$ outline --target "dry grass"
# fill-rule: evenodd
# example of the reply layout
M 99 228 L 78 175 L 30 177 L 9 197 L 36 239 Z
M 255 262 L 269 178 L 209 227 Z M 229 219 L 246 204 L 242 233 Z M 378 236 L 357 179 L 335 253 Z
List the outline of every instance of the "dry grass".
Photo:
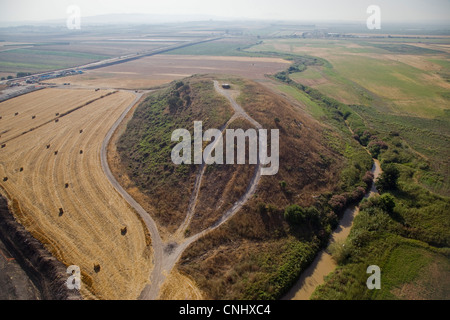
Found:
M 263 128 L 280 130 L 280 170 L 275 176 L 262 176 L 255 195 L 238 213 L 226 223 L 193 244 L 183 255 L 178 266 L 180 270 L 193 278 L 208 299 L 236 299 L 245 296 L 249 285 L 268 275 L 261 273 L 257 260 L 281 255 L 280 249 L 292 241 L 289 229 L 282 215 L 285 207 L 293 203 L 309 206 L 314 203 L 314 196 L 334 189 L 338 180 L 338 174 L 344 162 L 342 156 L 330 150 L 323 138 L 322 125 L 314 120 L 301 109 L 261 85 L 249 80 L 235 79 L 227 79 L 233 86 L 237 86 L 242 90 L 238 101 L 248 114 L 261 124 Z M 305 231 L 302 236 L 307 240 L 313 235 Z M 280 186 L 280 181 L 285 181 L 287 186 L 284 190 Z M 261 203 L 272 209 L 260 210 Z M 245 185 L 245 181 L 239 181 L 239 186 Z M 227 186 L 226 181 L 222 181 L 222 185 Z M 323 161 L 328 158 L 328 165 Z M 217 206 L 221 202 L 215 201 Z
M 217 165 L 207 166 L 202 182 L 196 208 L 194 217 L 191 221 L 189 229 L 192 234 L 202 231 L 211 226 L 215 222 L 243 196 L 246 191 L 255 171 L 255 165 L 244 164 L 246 165 Z M 246 130 L 253 127 L 246 120 L 236 119 L 226 129 L 241 129 Z M 223 143 L 226 147 L 226 138 L 224 131 Z M 247 162 L 248 164 L 248 145 L 246 145 Z M 224 153 L 224 162 L 226 155 L 225 150 Z
M 159 299 L 164 300 L 203 300 L 204 298 L 202 293 L 196 285 L 195 281 L 188 277 L 180 273 L 177 269 L 173 269 L 167 279 L 164 283 L 160 291 Z
M 302 110 L 294 106 L 288 101 L 269 91 L 262 85 L 249 81 L 245 81 L 242 92 L 241 104 L 250 115 L 261 124 L 263 128 L 280 130 L 280 169 L 276 176 L 263 176 L 261 181 L 258 196 L 265 200 L 278 206 L 284 206 L 292 202 L 296 202 L 306 206 L 310 205 L 314 202 L 313 195 L 331 189 L 338 179 L 338 172 L 343 164 L 338 162 L 340 157 L 325 145 L 323 134 L 323 126 L 318 122 L 314 120 Z M 279 185 L 280 180 L 287 182 L 287 192 L 282 191 Z M 326 164 L 324 159 L 328 159 L 328 165 Z M 277 117 L 279 122 L 274 121 Z
M 18 219 L 50 252 L 65 264 L 80 266 L 83 275 L 82 295 L 87 298 L 114 299 L 136 299 L 147 281 L 151 266 L 151 249 L 144 227 L 133 210 L 114 189 L 103 173 L 99 157 L 101 144 L 108 130 L 134 98 L 133 94 L 126 92 L 118 92 L 94 102 L 59 119 L 59 123 L 51 122 L 31 132 L 20 136 L 9 142 L 0 152 L 0 176 L 9 178 L 6 182 L 2 182 L 2 186 L 21 210 L 15 210 Z M 40 92 L 27 95 L 0 104 L 0 109 L 6 107 L 24 114 L 24 119 L 5 118 L 1 120 L 14 128 L 16 119 L 22 126 L 33 126 L 33 120 L 27 114 L 39 114 L 48 103 L 50 109 L 38 117 L 44 118 L 71 106 L 74 101 L 82 102 L 91 99 L 92 91 L 45 90 Z M 94 264 L 98 264 L 102 267 L 98 273 L 94 271 Z M 121 236 L 121 228 L 126 226 L 128 232 Z M 105 95 L 106 91 L 99 91 L 96 95 Z M 63 208 L 63 214 L 59 215 L 59 208 Z
M 146 78 L 142 75 L 134 74 L 127 74 L 119 75 L 116 73 L 112 73 L 93 70 L 91 71 L 87 71 L 85 74 L 72 76 L 51 80 L 52 83 L 61 84 L 68 82 L 74 85 L 93 88 L 111 88 L 138 89 L 154 87 L 169 83 L 172 79 L 171 78 L 177 79 L 183 77 L 162 77 Z

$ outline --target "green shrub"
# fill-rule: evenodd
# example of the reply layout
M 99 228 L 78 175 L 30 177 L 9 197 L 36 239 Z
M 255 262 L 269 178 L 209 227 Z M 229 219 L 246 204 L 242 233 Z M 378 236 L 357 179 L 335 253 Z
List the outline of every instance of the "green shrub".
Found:
M 362 202 L 361 203 L 360 207 L 361 211 L 366 211 L 370 213 L 373 213 L 375 208 L 379 208 L 380 209 L 384 212 L 391 214 L 393 212 L 395 205 L 396 205 L 394 196 L 389 193 L 385 193 L 381 195 L 376 195 L 367 199 L 366 199 Z
M 379 205 L 378 205 L 381 209 L 390 214 L 394 212 L 393 211 L 395 206 L 395 199 L 392 195 L 388 193 L 383 193 L 379 198 Z
M 397 181 L 400 174 L 399 170 L 393 165 L 392 164 L 388 164 L 383 167 L 383 172 L 377 180 L 376 183 L 377 190 L 381 192 L 382 193 L 391 190 L 396 190 L 397 188 Z
M 292 224 L 298 224 L 307 223 L 309 224 L 318 222 L 320 214 L 318 210 L 314 207 L 304 208 L 298 205 L 294 204 L 289 206 L 285 209 L 284 216 L 287 221 Z
M 332 257 L 336 262 L 337 264 L 341 265 L 345 263 L 351 255 L 352 251 L 351 245 L 350 244 L 345 242 L 346 241 L 338 241 L 331 243 L 328 249 Z
M 285 209 L 284 216 L 286 220 L 290 223 L 295 224 L 299 224 L 303 221 L 305 216 L 305 212 L 303 208 L 295 204 L 289 206 Z

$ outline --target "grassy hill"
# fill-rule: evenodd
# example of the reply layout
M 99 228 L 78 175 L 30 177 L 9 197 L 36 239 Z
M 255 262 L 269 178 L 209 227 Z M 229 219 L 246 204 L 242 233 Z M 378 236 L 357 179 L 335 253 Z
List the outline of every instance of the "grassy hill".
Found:
M 232 88 L 240 91 L 237 101 L 249 115 L 261 124 L 265 129 L 280 129 L 280 168 L 277 175 L 262 177 L 255 194 L 233 218 L 223 225 L 191 245 L 184 253 L 178 266 L 178 270 L 194 279 L 207 298 L 217 299 L 256 298 L 276 299 L 289 289 L 300 273 L 312 260 L 316 252 L 327 242 L 328 236 L 336 223 L 340 210 L 332 207 L 329 202 L 333 195 L 344 194 L 351 203 L 353 190 L 368 186 L 361 180 L 372 164 L 370 157 L 360 145 L 348 134 L 341 133 L 329 126 L 324 126 L 306 113 L 301 107 L 286 100 L 259 84 L 248 80 L 232 77 L 217 78 L 232 84 Z M 204 128 L 219 128 L 228 120 L 232 113 L 226 101 L 213 90 L 213 76 L 194 76 L 173 84 L 168 88 L 149 96 L 137 109 L 125 132 L 119 140 L 118 149 L 129 176 L 153 207 L 152 214 L 168 231 L 173 231 L 184 218 L 195 178 L 200 169 L 198 165 L 176 166 L 171 163 L 170 152 L 173 145 L 170 141 L 170 132 L 176 128 L 188 128 L 192 133 L 193 121 L 204 120 Z M 210 165 L 206 169 L 195 213 L 188 231 L 196 233 L 211 225 L 246 190 L 253 168 L 249 165 Z M 230 128 L 248 128 L 249 124 L 239 119 L 231 124 Z M 176 108 L 170 107 L 173 96 L 181 99 Z

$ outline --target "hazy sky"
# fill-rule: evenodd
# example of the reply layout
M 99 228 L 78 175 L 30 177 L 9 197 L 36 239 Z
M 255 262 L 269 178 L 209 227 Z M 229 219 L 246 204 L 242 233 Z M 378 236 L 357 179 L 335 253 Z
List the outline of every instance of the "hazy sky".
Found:
M 417 22 L 434 20 L 445 21 L 450 21 L 450 0 L 220 0 L 119 0 L 0 0 L 0 22 L 25 20 L 38 21 L 56 19 L 67 19 L 67 6 L 74 4 L 80 7 L 82 16 L 89 16 L 118 13 L 138 13 L 161 14 L 189 15 L 196 14 L 235 18 L 269 19 L 286 20 L 322 20 L 365 21 L 369 15 L 365 12 L 369 5 L 380 5 L 382 20 L 392 22 Z

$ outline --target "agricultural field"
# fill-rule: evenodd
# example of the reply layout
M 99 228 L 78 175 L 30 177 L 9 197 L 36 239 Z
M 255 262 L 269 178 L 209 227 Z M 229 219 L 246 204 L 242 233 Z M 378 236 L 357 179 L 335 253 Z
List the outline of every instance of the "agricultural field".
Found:
M 16 49 L 0 51 L 0 69 L 2 73 L 12 72 L 10 73 L 26 72 L 35 73 L 45 71 L 67 68 L 85 64 L 91 62 L 105 59 L 109 57 L 108 55 L 103 55 L 84 53 L 80 53 L 72 51 L 63 51 L 29 48 L 23 48 L 19 49 Z
M 62 115 L 90 101 L 97 100 L 107 93 L 111 93 L 112 90 L 105 91 L 69 90 L 66 89 L 56 90 L 47 89 L 34 92 L 18 100 L 13 99 L 5 101 L 2 105 L 0 117 L 2 117 L 0 142 L 6 143 L 23 134 L 28 133 L 38 128 L 58 119 Z M 61 101 L 68 101 L 62 104 Z
M 443 110 L 448 102 L 444 93 L 450 89 L 450 85 L 441 74 L 448 72 L 448 68 L 442 65 L 444 61 L 448 61 L 449 57 L 447 52 L 424 48 L 411 44 L 388 44 L 358 40 L 348 40 L 292 39 L 288 40 L 268 40 L 245 51 L 253 52 L 273 52 L 299 54 L 306 54 L 323 58 L 330 63 L 322 67 L 314 68 L 293 78 L 305 84 L 322 90 L 334 98 L 349 104 L 361 104 L 375 97 L 380 97 L 391 113 L 398 113 L 424 117 L 434 117 L 443 115 Z M 448 45 L 450 39 L 440 40 Z
M 167 28 L 141 28 L 131 27 L 124 32 L 120 27 L 102 28 L 92 27 L 80 34 L 72 34 L 64 30 L 22 26 L 24 27 L 0 29 L 0 69 L 0 77 L 15 76 L 18 72 L 35 73 L 74 67 L 110 58 L 139 53 L 182 44 L 201 39 L 212 34 L 204 35 L 200 34 L 182 33 L 177 30 L 172 33 L 167 34 Z M 159 30 L 155 34 L 155 29 Z
M 97 87 L 110 87 L 134 89 L 139 89 L 155 87 L 164 84 L 196 74 L 202 74 L 206 73 L 215 74 L 231 74 L 243 76 L 252 79 L 263 79 L 265 74 L 272 74 L 285 69 L 291 62 L 278 58 L 250 57 L 222 56 L 170 55 L 161 54 L 142 58 L 137 60 L 88 71 L 82 75 L 71 76 L 58 79 L 52 79 L 51 83 L 60 83 L 69 82 L 75 85 Z
M 252 36 L 248 37 L 239 37 L 225 38 L 209 43 L 205 43 L 189 47 L 177 49 L 168 53 L 174 55 L 188 55 L 211 56 L 255 56 L 255 54 L 247 52 L 245 49 L 249 48 L 254 45 L 258 42 L 257 38 Z
M 0 175 L 2 179 L 2 192 L 6 195 L 17 218 L 54 256 L 67 265 L 77 265 L 81 268 L 83 279 L 82 294 L 85 298 L 108 299 L 136 299 L 147 281 L 151 266 L 151 253 L 150 240 L 141 221 L 131 208 L 106 179 L 100 164 L 100 147 L 107 132 L 120 115 L 135 99 L 135 94 L 123 91 L 109 91 L 46 89 L 16 98 L 0 104 L 0 108 L 3 112 L 2 127 L 21 128 L 26 129 L 41 124 L 32 131 L 19 135 L 12 128 L 9 135 L 1 137 L 9 140 L 0 153 Z M 64 115 L 69 110 L 80 106 L 77 110 Z M 54 121 L 55 113 L 59 113 L 58 122 Z M 15 118 L 13 112 L 19 112 Z M 30 115 L 37 115 L 35 120 Z M 126 227 L 126 233 L 121 232 Z

